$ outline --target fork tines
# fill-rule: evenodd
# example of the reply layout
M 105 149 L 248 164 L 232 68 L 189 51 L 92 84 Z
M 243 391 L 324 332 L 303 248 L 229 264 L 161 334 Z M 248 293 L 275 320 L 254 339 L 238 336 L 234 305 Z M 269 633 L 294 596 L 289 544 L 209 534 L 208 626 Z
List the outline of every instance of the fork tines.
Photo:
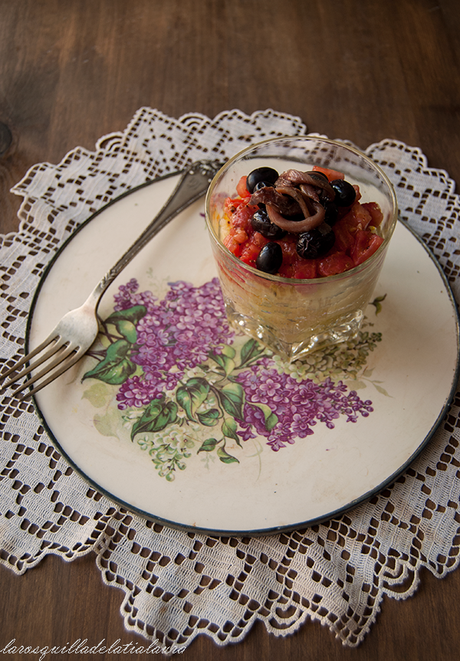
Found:
M 0 387 L 0 393 L 9 388 L 43 364 L 50 360 L 41 370 L 24 381 L 25 382 L 12 392 L 13 397 L 30 386 L 35 383 L 38 383 L 34 388 L 20 397 L 21 401 L 37 392 L 42 388 L 68 369 L 78 360 L 79 348 L 74 346 L 69 342 L 64 342 L 59 335 L 50 336 L 37 347 L 0 375 L 0 383 L 12 374 L 15 375 Z M 36 356 L 39 357 L 30 364 L 30 360 Z M 40 379 L 48 375 L 48 378 L 40 382 Z M 49 348 L 40 357 L 40 355 L 48 346 Z

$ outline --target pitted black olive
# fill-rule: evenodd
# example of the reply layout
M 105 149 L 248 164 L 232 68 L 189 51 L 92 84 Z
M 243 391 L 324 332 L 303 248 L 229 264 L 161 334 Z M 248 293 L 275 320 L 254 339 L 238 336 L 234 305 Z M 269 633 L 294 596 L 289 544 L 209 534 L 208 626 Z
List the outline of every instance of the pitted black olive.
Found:
M 342 207 L 348 207 L 352 205 L 355 201 L 356 197 L 356 192 L 354 188 L 350 183 L 345 180 L 341 179 L 337 179 L 331 182 L 331 186 L 335 192 L 335 196 L 334 201 L 337 206 Z
M 324 205 L 325 207 L 325 215 L 324 222 L 328 224 L 331 228 L 338 220 L 338 206 L 334 203 L 329 203 Z
M 299 256 L 305 259 L 314 259 L 327 253 L 333 246 L 335 242 L 335 235 L 330 226 L 326 223 L 323 223 L 318 227 L 300 234 L 297 242 L 296 249 Z
M 265 237 L 274 240 L 281 240 L 287 233 L 269 220 L 268 213 L 263 209 L 258 209 L 251 218 L 251 224 L 254 230 L 257 231 Z
M 251 173 L 247 176 L 246 185 L 247 190 L 252 194 L 254 191 L 257 184 L 261 182 L 264 182 L 269 185 L 273 185 L 275 183 L 279 176 L 278 172 L 274 169 L 269 167 L 261 167 L 249 172 Z
M 324 180 L 328 182 L 329 181 L 327 176 L 323 173 L 319 171 L 309 171 L 305 174 L 308 174 L 311 178 L 319 180 Z
M 268 242 L 261 250 L 257 258 L 256 263 L 257 268 L 260 270 L 270 274 L 276 274 L 281 266 L 283 257 L 281 247 L 278 243 L 272 242 Z

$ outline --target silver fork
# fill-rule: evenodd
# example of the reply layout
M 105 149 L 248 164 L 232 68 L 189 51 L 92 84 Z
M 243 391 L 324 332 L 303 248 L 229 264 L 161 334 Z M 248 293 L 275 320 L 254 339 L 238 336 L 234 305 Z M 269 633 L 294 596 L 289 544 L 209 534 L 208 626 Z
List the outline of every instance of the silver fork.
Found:
M 203 161 L 194 162 L 184 171 L 174 191 L 159 213 L 113 267 L 103 277 L 93 290 L 81 307 L 72 310 L 67 313 L 43 342 L 14 365 L 0 375 L 0 383 L 11 374 L 15 375 L 0 388 L 0 393 L 42 365 L 42 369 L 13 391 L 12 397 L 36 383 L 35 387 L 20 397 L 21 400 L 31 396 L 53 381 L 76 363 L 88 350 L 94 342 L 99 332 L 99 323 L 97 311 L 101 297 L 113 281 L 151 239 L 178 214 L 205 194 L 211 180 L 221 166 L 217 161 Z M 28 365 L 29 361 L 37 356 L 36 360 Z

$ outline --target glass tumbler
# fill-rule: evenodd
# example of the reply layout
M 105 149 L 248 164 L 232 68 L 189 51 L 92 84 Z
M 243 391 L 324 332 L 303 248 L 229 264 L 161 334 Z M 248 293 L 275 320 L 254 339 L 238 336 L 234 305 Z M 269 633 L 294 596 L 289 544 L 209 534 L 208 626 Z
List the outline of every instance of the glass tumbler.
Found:
M 358 333 L 367 306 L 371 299 L 397 219 L 397 201 L 391 182 L 381 168 L 360 151 L 343 143 L 315 136 L 272 139 L 250 146 L 229 160 L 215 176 L 208 190 L 206 201 L 206 220 L 224 299 L 226 311 L 231 326 L 258 340 L 288 361 L 296 360 L 315 350 L 348 340 Z M 377 251 L 363 263 L 341 274 L 311 279 L 293 279 L 265 273 L 242 262 L 223 245 L 221 239 L 221 223 L 226 198 L 236 196 L 236 186 L 241 177 L 262 166 L 272 167 L 281 173 L 291 168 L 308 172 L 314 165 L 343 172 L 346 180 L 360 187 L 361 202 L 378 202 L 384 217 L 379 227 L 379 233 L 384 239 Z

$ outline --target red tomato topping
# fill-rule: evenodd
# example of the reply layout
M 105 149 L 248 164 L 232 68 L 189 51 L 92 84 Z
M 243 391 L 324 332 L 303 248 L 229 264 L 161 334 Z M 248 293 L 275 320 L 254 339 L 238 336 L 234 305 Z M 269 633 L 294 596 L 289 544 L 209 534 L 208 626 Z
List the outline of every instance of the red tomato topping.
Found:
M 367 211 L 371 217 L 371 226 L 378 227 L 383 219 L 383 214 L 378 203 L 374 202 L 362 203 L 362 205 Z
M 241 198 L 250 197 L 251 193 L 247 190 L 246 184 L 247 176 L 242 176 L 239 181 L 236 188 L 238 194 Z
M 383 239 L 373 230 L 381 224 L 383 217 L 382 211 L 376 202 L 360 203 L 359 187 L 357 191 L 357 198 L 353 205 L 349 208 L 339 210 L 339 220 L 332 226 L 336 241 L 330 251 L 323 256 L 315 259 L 305 259 L 299 256 L 296 249 L 298 237 L 296 234 L 287 234 L 283 239 L 276 241 L 282 248 L 283 260 L 277 274 L 286 278 L 307 279 L 335 275 L 348 270 L 366 261 L 382 245 Z M 270 241 L 252 227 L 251 219 L 258 207 L 249 205 L 250 194 L 246 188 L 246 179 L 244 175 L 238 183 L 237 190 L 239 197 L 227 199 L 225 203 L 225 215 L 229 220 L 230 231 L 222 243 L 237 257 L 254 268 L 261 249 Z M 344 179 L 343 173 L 313 165 L 313 170 L 325 173 L 329 180 Z
M 297 237 L 292 235 L 287 234 L 282 240 L 277 241 L 280 245 L 282 249 L 283 255 L 283 261 L 291 264 L 298 258 L 296 247 L 297 241 Z
M 300 279 L 312 279 L 317 277 L 317 259 L 300 259 L 294 266 L 294 272 L 293 277 Z
M 352 228 L 349 228 L 345 222 L 339 221 L 334 225 L 333 229 L 335 236 L 335 242 L 334 247 L 339 251 L 348 252 L 354 244 L 354 238 L 352 232 Z
M 234 234 L 230 234 L 223 239 L 223 245 L 231 252 L 237 257 L 240 257 L 243 249 L 243 245 L 244 241 L 240 242 L 237 241 Z M 247 234 L 246 237 L 247 240 Z
M 337 252 L 323 258 L 319 258 L 317 265 L 318 275 L 325 277 L 342 273 L 354 267 L 353 260 L 349 256 L 342 252 Z
M 224 205 L 224 213 L 230 217 L 236 210 L 240 205 L 246 204 L 245 200 L 244 200 L 237 198 L 227 198 Z
M 242 261 L 251 266 L 255 267 L 257 258 L 260 252 L 264 245 L 269 242 L 263 235 L 258 232 L 254 232 L 245 245 L 241 253 L 240 258 Z
M 352 233 L 362 229 L 366 229 L 372 220 L 372 217 L 368 210 L 361 204 L 354 203 L 347 214 L 339 221 L 341 223 Z
M 354 246 L 351 251 L 351 256 L 355 267 L 365 261 L 373 254 L 374 254 L 383 242 L 383 238 L 366 230 L 360 230 L 356 233 Z
M 254 207 L 247 205 L 243 204 L 238 207 L 233 216 L 233 226 L 237 228 L 244 228 L 248 233 L 252 233 L 251 219 L 255 211 Z

